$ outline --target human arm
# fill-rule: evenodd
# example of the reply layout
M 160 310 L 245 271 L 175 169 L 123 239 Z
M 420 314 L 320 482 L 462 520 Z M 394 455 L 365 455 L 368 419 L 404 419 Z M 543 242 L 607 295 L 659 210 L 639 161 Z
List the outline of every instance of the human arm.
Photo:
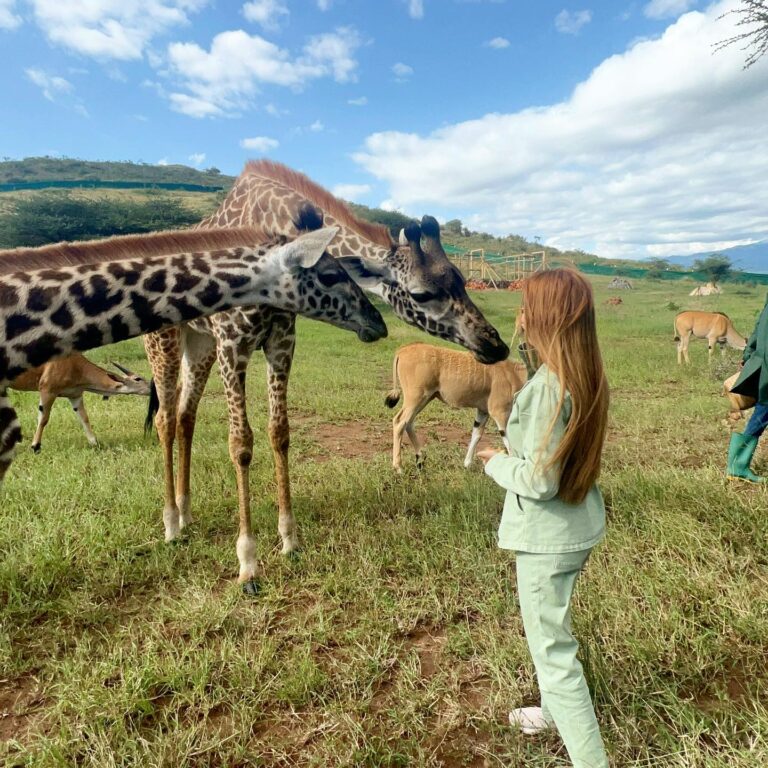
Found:
M 548 463 L 560 444 L 566 428 L 566 420 L 562 412 L 558 415 L 551 432 L 547 437 L 548 429 L 557 410 L 559 396 L 557 388 L 545 380 L 530 383 L 524 392 L 525 400 L 519 403 L 520 425 L 522 434 L 520 445 L 516 446 L 517 456 L 498 453 L 487 460 L 484 471 L 501 487 L 520 496 L 540 500 L 552 499 L 559 491 L 560 467 L 556 464 L 546 469 Z M 546 443 L 541 443 L 546 436 Z

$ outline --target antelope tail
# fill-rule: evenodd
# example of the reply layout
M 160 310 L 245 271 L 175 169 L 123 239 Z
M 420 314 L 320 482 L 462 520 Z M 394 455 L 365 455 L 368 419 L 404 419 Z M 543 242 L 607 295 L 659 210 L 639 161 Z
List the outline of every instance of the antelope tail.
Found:
M 160 407 L 160 403 L 154 379 L 150 379 L 150 390 L 148 410 L 144 425 L 145 437 L 152 434 L 154 422 L 154 418 Z
M 401 394 L 398 382 L 397 368 L 398 368 L 399 355 L 396 355 L 393 362 L 393 388 L 387 394 L 385 398 L 385 405 L 389 408 L 394 408 L 398 402 Z
M 673 341 L 678 342 L 681 340 L 680 337 L 678 330 L 677 331 L 676 318 L 673 322 L 673 326 L 674 336 Z

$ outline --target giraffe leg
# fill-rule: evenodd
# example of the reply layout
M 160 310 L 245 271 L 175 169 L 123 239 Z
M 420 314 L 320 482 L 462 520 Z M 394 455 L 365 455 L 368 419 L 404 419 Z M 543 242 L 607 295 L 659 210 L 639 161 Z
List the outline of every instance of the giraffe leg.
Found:
M 278 491 L 278 527 L 282 542 L 282 554 L 289 554 L 298 549 L 297 525 L 292 510 L 288 461 L 290 438 L 287 403 L 287 389 L 295 347 L 295 315 L 281 312 L 263 346 L 267 364 L 269 407 L 269 435 L 274 457 L 276 479 Z
M 464 461 L 464 467 L 469 468 L 473 459 L 477 445 L 482 437 L 489 417 L 489 414 L 478 409 L 476 413 L 476 418 L 474 423 L 470 441 Z
M 159 408 L 154 420 L 163 452 L 165 480 L 163 518 L 165 529 L 165 541 L 172 541 L 179 536 L 181 529 L 179 512 L 175 498 L 173 451 L 176 421 L 176 389 L 180 366 L 180 334 L 178 328 L 173 328 L 145 336 L 145 348 L 153 373 L 153 378 L 159 401 Z
M 257 564 L 256 557 L 256 547 L 251 526 L 249 472 L 253 451 L 253 433 L 248 422 L 245 395 L 245 374 L 251 350 L 247 345 L 238 345 L 233 340 L 219 338 L 217 349 L 218 359 L 227 402 L 229 418 L 229 452 L 236 473 L 238 493 L 239 521 L 239 533 L 236 549 L 240 567 L 238 581 L 244 585 L 244 591 L 253 594 L 258 590 L 256 579 Z
M 4 390 L 0 390 L 0 486 L 12 461 L 16 446 L 21 440 L 21 427 L 16 414 Z
M 41 449 L 42 434 L 49 421 L 51 410 L 54 402 L 56 398 L 49 393 L 40 391 L 40 400 L 38 408 L 38 421 L 36 430 L 31 447 L 34 453 L 39 453 Z
M 179 511 L 179 524 L 182 529 L 192 523 L 191 506 L 191 453 L 198 406 L 208 380 L 212 365 L 216 358 L 216 341 L 213 336 L 195 331 L 187 326 L 181 330 L 181 343 L 183 350 L 181 362 L 181 383 L 176 424 L 178 443 L 178 470 L 176 484 L 176 505 Z
M 97 438 L 93 432 L 85 406 L 82 393 L 80 396 L 68 398 L 73 409 L 73 410 L 79 418 L 88 441 L 93 446 L 97 446 L 98 444 Z

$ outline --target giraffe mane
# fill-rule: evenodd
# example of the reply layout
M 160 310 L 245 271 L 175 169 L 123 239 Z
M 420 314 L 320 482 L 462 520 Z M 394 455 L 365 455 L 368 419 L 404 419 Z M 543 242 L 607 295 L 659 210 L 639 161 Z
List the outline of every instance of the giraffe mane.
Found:
M 393 241 L 388 228 L 384 225 L 364 220 L 354 215 L 346 204 L 306 176 L 279 163 L 264 159 L 247 162 L 241 176 L 254 175 L 270 179 L 294 191 L 318 206 L 340 224 L 350 228 L 372 242 L 388 249 L 392 247 Z
M 83 265 L 95 265 L 100 263 L 175 254 L 225 249 L 241 246 L 251 247 L 276 239 L 253 227 L 201 230 L 180 230 L 112 237 L 98 240 L 55 243 L 33 248 L 19 248 L 0 251 L 0 275 L 26 271 Z

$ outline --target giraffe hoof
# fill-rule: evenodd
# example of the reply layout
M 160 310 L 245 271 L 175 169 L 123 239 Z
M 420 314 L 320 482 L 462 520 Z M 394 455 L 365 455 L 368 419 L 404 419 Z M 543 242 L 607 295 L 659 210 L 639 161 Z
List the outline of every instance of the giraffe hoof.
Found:
M 259 582 L 255 579 L 251 579 L 241 584 L 242 593 L 248 597 L 256 597 L 260 594 L 261 590 Z
M 41 451 L 41 444 L 33 444 L 31 447 L 32 451 L 36 454 L 40 453 Z

